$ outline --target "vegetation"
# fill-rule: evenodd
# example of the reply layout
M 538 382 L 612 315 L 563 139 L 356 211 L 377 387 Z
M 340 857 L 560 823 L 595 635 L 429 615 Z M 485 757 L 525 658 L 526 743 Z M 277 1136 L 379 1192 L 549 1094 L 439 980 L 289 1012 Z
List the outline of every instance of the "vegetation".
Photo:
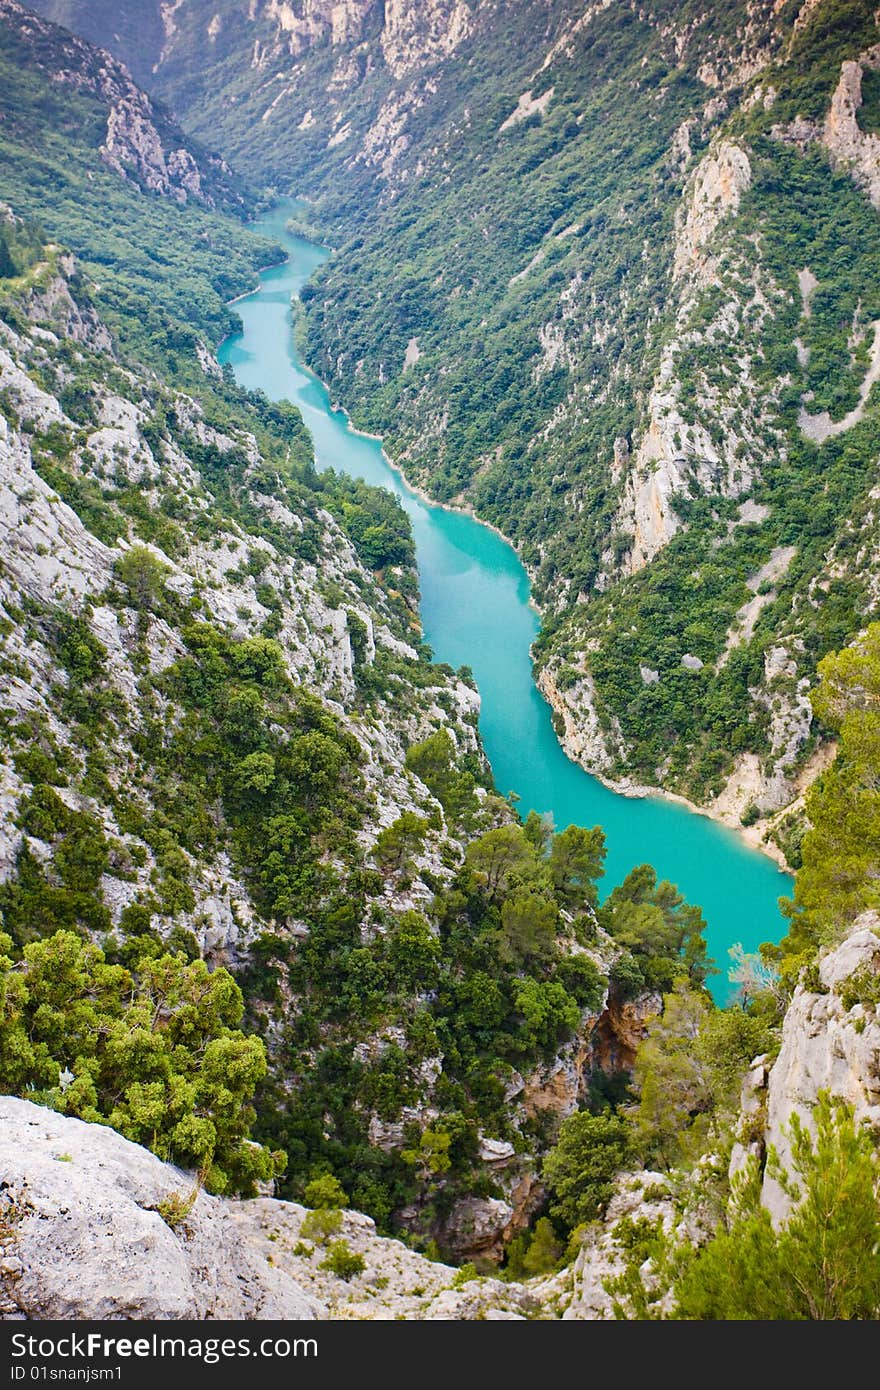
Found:
M 878 1160 L 877 1146 L 865 1126 L 855 1124 L 850 1106 L 821 1095 L 813 1119 L 816 1137 L 795 1113 L 790 1124 L 791 1166 L 785 1169 L 773 1153 L 767 1166 L 791 1205 L 788 1216 L 776 1227 L 760 1201 L 761 1178 L 754 1163 L 736 1183 L 731 1214 L 702 1248 L 668 1239 L 657 1226 L 621 1233 L 628 1245 L 624 1273 L 611 1283 L 617 1317 L 699 1320 L 876 1320 L 880 1315 Z M 649 1258 L 656 1275 L 647 1286 L 638 1267 Z M 668 1295 L 672 1311 L 661 1311 L 662 1295 Z
M 680 52 L 659 0 L 637 13 L 601 12 L 548 76 L 536 79 L 519 6 L 492 51 L 468 50 L 436 113 L 412 111 L 414 156 L 444 128 L 443 178 L 429 165 L 377 208 L 360 169 L 336 214 L 347 235 L 306 297 L 312 359 L 437 496 L 467 498 L 518 541 L 548 612 L 536 654 L 570 687 L 588 670 L 605 730 L 618 720 L 626 767 L 704 795 L 718 790 L 738 753 L 770 756 L 774 712 L 818 666 L 814 734 L 839 737 L 839 757 L 807 796 L 808 825 L 783 832 L 801 859 L 787 940 L 765 950 L 738 1005 L 714 1006 L 700 910 L 641 864 L 600 903 L 603 831 L 524 822 L 495 794 L 479 751 L 465 755 L 433 710 L 445 672 L 370 641 L 366 614 L 418 643 L 413 541 L 403 509 L 386 494 L 329 473 L 318 478 L 299 414 L 198 367 L 197 338 L 213 344 L 236 323 L 227 301 L 275 251 L 222 212 L 164 201 L 112 173 L 101 156 L 107 110 L 84 89 L 59 94 L 12 41 L 0 61 L 0 189 L 30 220 L 0 219 L 0 315 L 24 330 L 50 285 L 64 284 L 94 331 L 98 310 L 115 332 L 117 361 L 94 332 L 32 355 L 27 371 L 62 403 L 67 424 L 25 429 L 37 472 L 105 546 L 121 543 L 102 603 L 124 630 L 137 695 L 122 699 L 90 604 L 54 606 L 24 595 L 1 627 L 45 652 L 51 714 L 2 715 L 2 758 L 21 780 L 17 871 L 0 889 L 0 1087 L 116 1129 L 197 1173 L 192 1194 L 171 1193 L 159 1210 L 170 1226 L 183 1224 L 199 1188 L 247 1193 L 288 1166 L 282 1190 L 312 1207 L 300 1234 L 324 1248 L 322 1267 L 347 1282 L 365 1266 L 340 1236 L 348 1203 L 426 1245 L 462 1196 L 500 1196 L 479 1146 L 491 1134 L 540 1167 L 548 1201 L 508 1250 L 509 1275 L 548 1273 L 576 1251 L 584 1225 L 603 1218 L 620 1173 L 641 1163 L 665 1170 L 673 1197 L 697 1174 L 719 1227 L 701 1249 L 681 1248 L 653 1223 L 617 1222 L 626 1267 L 613 1292 L 626 1316 L 653 1316 L 662 1289 L 680 1318 L 877 1317 L 877 1148 L 843 1107 L 823 1097 L 811 1133 L 792 1123 L 793 1170 L 767 1167 L 795 1205 L 777 1231 L 759 1202 L 757 1171 L 728 1194 L 725 1176 L 744 1069 L 778 1043 L 780 1009 L 798 977 L 814 984 L 816 955 L 875 901 L 880 625 L 851 642 L 871 601 L 862 537 L 871 525 L 877 401 L 853 428 L 816 447 L 797 423 L 804 397 L 838 421 L 859 401 L 870 321 L 880 316 L 877 218 L 845 172 L 830 173 L 824 156 L 769 138 L 771 123 L 824 112 L 841 60 L 877 40 L 874 17 L 856 0 L 824 0 L 775 68 L 776 105 L 743 104 L 724 132 L 748 145 L 752 183 L 719 243 L 719 281 L 679 319 L 668 264 L 674 214 L 689 169 L 669 159 L 674 136 L 707 99 L 698 64 L 716 51 L 721 14 L 674 6 L 693 33 Z M 668 348 L 688 430 L 710 415 L 709 447 L 679 441 L 690 470 L 674 503 L 680 530 L 646 571 L 626 575 L 632 537 L 618 529 L 625 453 L 640 440 L 644 394 Z M 617 1010 L 637 1001 L 650 1021 L 630 1072 L 594 1073 L 585 1103 L 556 1129 L 538 1107 L 524 1122 L 509 1097 L 575 1041 L 608 999 Z M 293 589 L 309 566 L 328 611 L 343 616 L 354 662 L 354 688 L 310 693 L 292 672 Z M 247 898 L 251 943 L 237 980 L 213 958 L 198 907 L 205 867 L 223 861 Z M 379 822 L 366 747 L 352 730 L 405 729 L 412 806 Z M 137 408 L 146 469 L 96 468 L 92 439 L 107 392 Z M 237 626 L 212 614 L 208 579 L 181 583 L 175 564 L 227 545 L 237 556 L 224 581 L 242 597 Z M 733 454 L 762 520 L 743 518 L 734 485 L 706 469 Z M 240 141 L 251 98 L 240 75 L 217 130 Z M 329 153 L 303 136 L 299 171 L 328 181 L 344 156 Z M 500 131 L 526 84 L 551 96 L 545 113 Z M 745 395 L 730 384 L 746 331 L 761 344 Z M 325 511 L 338 522 L 358 568 L 330 567 Z M 844 1007 L 877 1008 L 876 981 L 864 974 L 840 991 Z M 748 639 L 726 651 L 730 628 L 755 592 L 764 602 Z M 798 671 L 767 676 L 774 646 L 784 638 Z M 820 281 L 806 314 L 795 274 L 808 263 Z M 375 72 L 354 99 L 361 115 L 383 95 Z M 192 485 L 166 486 L 168 457 L 185 459 Z M 755 578 L 779 550 L 793 553 L 772 582 Z M 876 82 L 866 81 L 862 123 L 878 120 Z M 548 32 L 571 8 L 552 0 Z M 107 881 L 130 887 L 121 911 Z M 738 332 L 718 334 L 732 303 Z M 710 136 L 690 126 L 694 154 Z M 413 336 L 422 356 L 403 368 Z
M 255 1088 L 267 1072 L 263 1042 L 239 1030 L 244 1007 L 240 990 L 226 969 L 209 973 L 205 963 L 166 953 L 142 962 L 135 973 L 109 961 L 101 950 L 68 931 L 59 931 L 16 952 L 10 936 L 0 936 L 0 1072 L 3 1088 L 86 1120 L 106 1123 L 167 1159 L 201 1171 L 210 1191 L 252 1191 L 255 1181 L 269 1179 L 283 1169 L 284 1158 L 249 1142 Z
M 880 624 L 872 623 L 854 644 L 824 659 L 819 668 L 820 682 L 812 697 L 815 715 L 839 736 L 838 755 L 827 771 L 814 784 L 807 795 L 806 812 L 810 825 L 802 844 L 802 865 L 797 874 L 793 901 L 787 909 L 790 930 L 778 947 L 769 943 L 761 949 L 766 960 L 779 970 L 791 989 L 803 968 L 813 964 L 819 947 L 834 943 L 862 911 L 879 907 L 875 871 L 879 831 L 877 779 L 880 771 Z

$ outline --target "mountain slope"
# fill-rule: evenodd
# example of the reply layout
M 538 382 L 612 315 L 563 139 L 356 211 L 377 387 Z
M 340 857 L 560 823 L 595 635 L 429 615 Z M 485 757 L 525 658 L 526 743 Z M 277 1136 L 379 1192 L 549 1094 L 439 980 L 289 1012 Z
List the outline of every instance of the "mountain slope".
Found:
M 797 861 L 798 820 L 782 813 L 828 755 L 806 698 L 818 658 L 853 635 L 876 602 L 877 555 L 872 466 L 879 445 L 873 397 L 877 311 L 876 24 L 865 0 L 731 6 L 460 3 L 327 5 L 226 7 L 182 0 L 149 58 L 155 84 L 196 132 L 206 131 L 264 176 L 311 195 L 339 250 L 306 293 L 309 359 L 364 426 L 382 434 L 411 476 L 436 496 L 472 507 L 511 536 L 530 569 L 545 618 L 536 658 L 568 752 L 602 775 L 681 791 L 735 824 L 755 822 Z M 136 42 L 121 23 L 114 28 L 123 52 Z M 64 16 L 82 22 L 73 0 Z
M 524 828 L 493 790 L 477 734 L 478 698 L 466 673 L 432 665 L 420 635 L 412 540 L 404 513 L 388 494 L 330 473 L 319 476 L 299 413 L 238 388 L 210 356 L 212 304 L 234 323 L 214 283 L 229 245 L 242 268 L 267 247 L 224 213 L 139 188 L 66 123 L 50 71 L 36 63 L 21 68 L 31 91 L 29 139 L 6 144 L 0 182 L 38 211 L 51 236 L 4 205 L 0 221 L 0 487 L 2 643 L 0 974 L 17 1002 L 2 1026 L 29 1037 L 27 977 L 33 952 L 50 972 L 89 943 L 81 960 L 111 982 L 156 967 L 164 952 L 233 968 L 245 999 L 247 1027 L 266 1040 L 270 1071 L 256 1098 L 256 1137 L 288 1156 L 287 1191 L 299 1197 L 315 1174 L 333 1170 L 363 1211 L 458 1253 L 496 1261 L 543 1197 L 538 1166 L 562 1119 L 610 1072 L 626 1067 L 662 984 L 678 969 L 701 981 L 707 970 L 700 913 L 642 867 L 597 916 L 605 842 L 599 829 L 553 832 L 535 816 Z M 75 1115 L 129 1125 L 91 1080 L 96 1060 L 61 1026 L 0 1080 Z M 154 1073 L 149 1051 L 135 1056 L 134 1105 L 178 1114 L 174 1078 Z M 63 1007 L 91 994 L 83 974 L 58 985 Z M 73 197 L 79 178 L 95 190 L 84 208 Z M 105 59 L 85 50 L 83 80 Z M 659 943 L 631 923 L 663 924 Z M 52 39 L 69 64 L 64 35 Z

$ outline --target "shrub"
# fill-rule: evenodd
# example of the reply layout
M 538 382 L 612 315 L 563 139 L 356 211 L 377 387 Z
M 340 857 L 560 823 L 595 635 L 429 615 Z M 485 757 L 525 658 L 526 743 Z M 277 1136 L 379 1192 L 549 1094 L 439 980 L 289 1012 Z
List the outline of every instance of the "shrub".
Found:
M 362 1255 L 352 1250 L 345 1240 L 339 1240 L 332 1243 L 325 1258 L 318 1267 L 327 1270 L 347 1282 L 364 1271 L 366 1267 L 366 1263 Z

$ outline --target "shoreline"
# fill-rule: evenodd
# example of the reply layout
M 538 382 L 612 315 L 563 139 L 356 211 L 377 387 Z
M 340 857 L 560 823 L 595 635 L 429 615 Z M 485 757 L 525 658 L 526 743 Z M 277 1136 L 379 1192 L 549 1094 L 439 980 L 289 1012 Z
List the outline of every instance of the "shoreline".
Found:
M 778 815 L 787 814 L 799 798 L 769 817 L 765 825 L 744 826 L 736 820 L 693 801 L 682 794 L 657 786 L 641 784 L 627 778 L 616 780 L 587 766 L 570 752 L 567 739 L 559 736 L 554 727 L 554 736 L 568 759 L 615 794 L 634 799 L 657 798 L 677 804 L 694 814 L 702 816 L 734 833 L 747 848 L 761 853 L 775 863 L 780 873 L 790 880 L 793 873 L 778 846 L 762 839 L 767 827 Z M 401 464 L 394 462 L 386 451 L 383 436 L 356 427 L 347 408 L 334 400 L 328 384 L 304 362 L 299 365 L 324 389 L 331 412 L 343 416 L 349 432 L 379 444 L 382 457 L 389 469 L 412 495 L 428 506 L 452 513 L 458 513 L 489 529 L 514 551 L 529 580 L 529 606 L 541 620 L 544 614 L 531 593 L 532 577 L 515 544 L 498 526 L 479 516 L 470 504 L 457 505 L 432 498 L 424 488 L 410 480 Z M 564 717 L 564 712 L 555 705 L 535 673 L 532 661 L 532 680 L 549 708 Z M 229 306 L 259 292 L 259 285 L 229 301 Z M 283 259 L 260 268 L 258 275 L 290 261 L 288 253 Z M 226 341 L 236 334 L 228 334 L 215 350 L 215 355 Z M 291 305 L 297 296 L 291 295 Z
M 549 708 L 563 720 L 566 734 L 560 736 L 554 726 L 554 734 L 569 760 L 614 793 L 634 800 L 655 799 L 678 804 L 693 814 L 700 815 L 731 832 L 751 850 L 757 851 L 775 863 L 780 872 L 791 880 L 793 872 L 779 847 L 771 840 L 765 841 L 764 836 L 777 820 L 786 815 L 802 803 L 805 786 L 798 785 L 790 803 L 750 826 L 743 826 L 735 810 L 725 811 L 693 801 L 683 794 L 660 786 L 637 782 L 630 777 L 614 778 L 589 766 L 573 751 L 568 736 L 568 726 L 573 714 L 571 707 L 559 696 L 552 678 L 541 680 L 540 675 L 535 684 Z M 734 768 L 728 780 L 733 780 L 738 775 Z

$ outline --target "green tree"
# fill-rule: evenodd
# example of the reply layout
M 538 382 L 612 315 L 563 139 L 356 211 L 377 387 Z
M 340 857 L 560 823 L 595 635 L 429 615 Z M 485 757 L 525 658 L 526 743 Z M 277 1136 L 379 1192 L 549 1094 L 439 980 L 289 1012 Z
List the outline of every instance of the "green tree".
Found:
M 501 908 L 501 931 L 500 946 L 502 958 L 518 967 L 522 967 L 531 960 L 548 960 L 554 952 L 559 916 L 555 902 L 537 892 L 528 892 L 506 899 Z
M 319 1267 L 330 1272 L 347 1282 L 357 1275 L 362 1273 L 366 1267 L 365 1259 L 360 1253 L 353 1251 L 345 1240 L 338 1240 L 330 1243 L 327 1254 Z
M 690 1131 L 696 1116 L 705 1114 L 710 1108 L 711 1099 L 705 1065 L 697 1052 L 697 1042 L 709 1012 L 707 1000 L 680 981 L 676 988 L 664 997 L 662 1013 L 651 1021 L 647 1037 L 638 1047 L 633 1070 L 633 1085 L 639 1100 L 632 1119 L 635 1141 L 647 1160 L 670 1167 L 682 1157 L 685 1136 L 692 1140 Z
M 811 826 L 802 842 L 802 866 L 797 873 L 793 903 L 783 905 L 791 925 L 782 945 L 761 947 L 766 959 L 777 966 L 791 989 L 803 965 L 814 960 L 818 946 L 834 941 L 862 910 L 880 908 L 880 880 L 875 869 L 880 859 L 880 623 L 873 623 L 856 643 L 819 663 L 820 683 L 811 697 L 815 714 L 839 734 L 838 754 L 832 766 L 811 786 L 806 799 L 806 813 Z
M 536 878 L 539 870 L 539 861 L 521 826 L 512 823 L 491 829 L 467 846 L 465 861 L 477 885 L 490 903 L 498 901 L 505 896 L 514 882 L 525 883 Z
M 558 1142 L 544 1160 L 543 1175 L 551 1193 L 550 1213 L 569 1231 L 582 1223 L 595 1220 L 601 1216 L 612 1194 L 615 1175 L 626 1167 L 632 1156 L 629 1129 L 625 1122 L 611 1111 L 595 1115 L 581 1110 L 563 1120 Z
M 281 1168 L 281 1158 L 248 1141 L 255 1114 L 251 1102 L 255 1089 L 267 1074 L 263 1041 L 237 1030 L 244 1009 L 240 990 L 226 969 L 209 972 L 205 962 L 167 954 L 142 959 L 134 973 L 107 962 L 102 951 L 73 933 L 62 931 L 26 946 L 21 959 L 13 960 L 11 938 L 0 935 L 0 994 L 5 1006 L 0 1018 L 0 1087 L 10 1093 L 27 1095 L 64 1113 L 108 1124 L 165 1158 L 202 1171 L 211 1190 L 251 1191 L 255 1181 L 273 1177 Z
M 115 575 L 128 590 L 134 607 L 142 614 L 162 612 L 166 600 L 165 581 L 170 572 L 169 567 L 143 545 L 133 545 L 115 564 Z
M 539 980 L 531 978 L 520 978 L 515 981 L 513 990 L 515 1006 L 523 1021 L 522 1047 L 527 1050 L 537 1047 L 546 1050 L 554 1048 L 566 1034 L 572 1033 L 576 1028 L 580 1019 L 580 1009 L 576 1001 L 558 980 Z
M 394 984 L 401 993 L 426 992 L 437 984 L 441 951 L 439 943 L 433 935 L 425 918 L 411 909 L 399 916 L 387 936 L 386 950 Z
M 645 988 L 663 991 L 671 989 L 676 979 L 686 977 L 692 985 L 699 986 L 714 969 L 708 957 L 704 936 L 705 924 L 700 909 L 689 905 L 671 882 L 658 882 L 654 868 L 643 864 L 631 872 L 620 886 L 615 887 L 599 911 L 600 925 L 633 957 Z
M 304 1193 L 304 1203 L 309 1208 L 322 1210 L 333 1209 L 337 1210 L 346 1208 L 349 1204 L 349 1199 L 342 1185 L 334 1175 L 326 1173 L 313 1179 L 306 1185 Z
M 429 826 L 427 820 L 410 811 L 404 811 L 387 827 L 382 830 L 377 837 L 374 853 L 376 861 L 384 871 L 398 873 L 408 873 L 411 868 L 411 857 L 422 849 Z
M 448 1171 L 452 1165 L 450 1152 L 453 1136 L 449 1130 L 437 1124 L 431 1124 L 423 1129 L 415 1146 L 402 1150 L 401 1157 L 405 1163 L 415 1168 L 421 1180 L 425 1182 L 435 1179 Z
M 771 1154 L 771 1170 L 793 1203 L 792 1212 L 776 1231 L 767 1210 L 760 1205 L 760 1184 L 756 1169 L 739 1186 L 737 1211 L 728 1229 L 723 1229 L 690 1261 L 676 1286 L 676 1317 L 687 1319 L 740 1320 L 843 1320 L 880 1318 L 880 1155 L 867 1129 L 855 1123 L 850 1106 L 821 1094 L 814 1115 L 815 1139 L 795 1112 L 789 1126 L 792 1155 L 791 1171 L 784 1172 L 776 1157 Z
M 528 1276 L 534 1276 L 546 1273 L 555 1268 L 564 1252 L 550 1219 L 543 1217 L 537 1221 L 532 1238 L 522 1259 L 523 1272 Z
M 572 912 L 595 906 L 598 897 L 596 883 L 604 873 L 604 861 L 606 850 L 605 835 L 599 826 L 590 830 L 571 825 L 552 839 L 549 857 L 549 867 L 555 893 L 561 906 Z

